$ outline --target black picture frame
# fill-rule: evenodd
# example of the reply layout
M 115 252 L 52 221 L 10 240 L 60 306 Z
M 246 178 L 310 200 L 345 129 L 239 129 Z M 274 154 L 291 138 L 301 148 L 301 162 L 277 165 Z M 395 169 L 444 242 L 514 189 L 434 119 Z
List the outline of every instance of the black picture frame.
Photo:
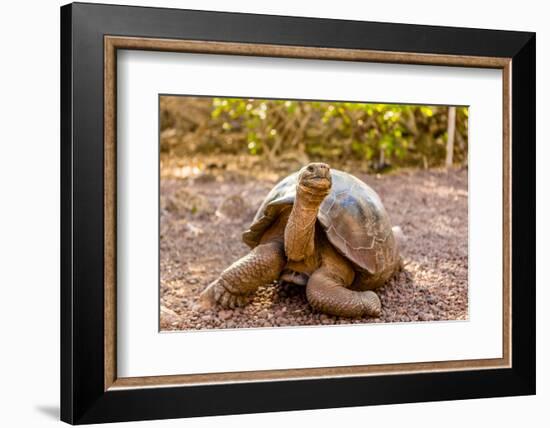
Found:
M 61 420 L 76 424 L 325 408 L 535 394 L 535 33 L 306 18 L 76 3 L 61 7 Z M 441 372 L 355 377 L 110 390 L 104 388 L 104 118 L 104 35 L 353 49 L 433 54 L 501 57 L 512 59 L 511 125 L 512 191 L 512 368 Z

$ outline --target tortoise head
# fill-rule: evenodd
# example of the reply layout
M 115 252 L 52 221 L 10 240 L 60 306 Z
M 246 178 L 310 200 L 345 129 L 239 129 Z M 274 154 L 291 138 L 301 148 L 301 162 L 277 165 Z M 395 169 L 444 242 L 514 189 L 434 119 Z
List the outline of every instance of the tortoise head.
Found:
M 328 164 L 315 162 L 317 163 L 311 163 L 302 168 L 299 173 L 298 180 L 298 189 L 308 193 L 325 197 L 330 191 L 332 183 L 330 168 Z

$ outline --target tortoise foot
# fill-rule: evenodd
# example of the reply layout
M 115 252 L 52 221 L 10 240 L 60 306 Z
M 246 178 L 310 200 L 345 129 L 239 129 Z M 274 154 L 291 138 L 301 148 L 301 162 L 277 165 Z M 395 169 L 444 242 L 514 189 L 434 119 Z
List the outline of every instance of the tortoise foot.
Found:
M 248 296 L 242 295 L 237 295 L 230 292 L 221 284 L 219 279 L 210 284 L 200 295 L 198 301 L 193 307 L 194 310 L 199 311 L 205 311 L 213 308 L 218 304 L 225 308 L 233 308 L 245 306 L 250 300 Z
M 369 290 L 369 291 L 360 292 L 361 302 L 365 310 L 366 315 L 377 318 L 381 316 L 382 312 L 382 308 L 381 301 L 377 294 L 374 292 Z
M 216 304 L 216 302 L 212 288 L 212 283 L 200 294 L 198 299 L 196 303 L 192 307 L 192 311 L 202 312 L 214 308 Z
M 231 308 L 242 307 L 248 304 L 250 300 L 250 297 L 245 295 L 240 295 L 234 294 L 230 292 L 220 284 L 215 285 L 214 293 L 215 301 L 221 306 L 225 308 Z

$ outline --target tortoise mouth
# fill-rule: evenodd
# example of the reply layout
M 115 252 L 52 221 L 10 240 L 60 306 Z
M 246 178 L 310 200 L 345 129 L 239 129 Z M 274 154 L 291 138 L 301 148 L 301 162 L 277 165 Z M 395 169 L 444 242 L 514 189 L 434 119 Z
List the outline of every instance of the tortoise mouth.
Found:
M 330 177 L 322 176 L 316 176 L 312 177 L 308 177 L 303 179 L 301 184 L 306 187 L 313 190 L 321 191 L 325 191 L 331 188 L 332 181 Z

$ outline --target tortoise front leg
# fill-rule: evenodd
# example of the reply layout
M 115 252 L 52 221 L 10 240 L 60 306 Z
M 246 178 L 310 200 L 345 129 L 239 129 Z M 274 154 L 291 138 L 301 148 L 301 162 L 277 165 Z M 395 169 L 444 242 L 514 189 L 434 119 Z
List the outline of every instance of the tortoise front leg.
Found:
M 251 252 L 234 263 L 222 272 L 220 276 L 207 287 L 200 295 L 197 309 L 207 309 L 218 303 L 223 306 L 232 308 L 246 305 L 249 300 L 249 296 L 255 292 L 259 286 L 277 280 L 286 263 L 283 245 L 280 241 L 271 241 L 255 247 Z

